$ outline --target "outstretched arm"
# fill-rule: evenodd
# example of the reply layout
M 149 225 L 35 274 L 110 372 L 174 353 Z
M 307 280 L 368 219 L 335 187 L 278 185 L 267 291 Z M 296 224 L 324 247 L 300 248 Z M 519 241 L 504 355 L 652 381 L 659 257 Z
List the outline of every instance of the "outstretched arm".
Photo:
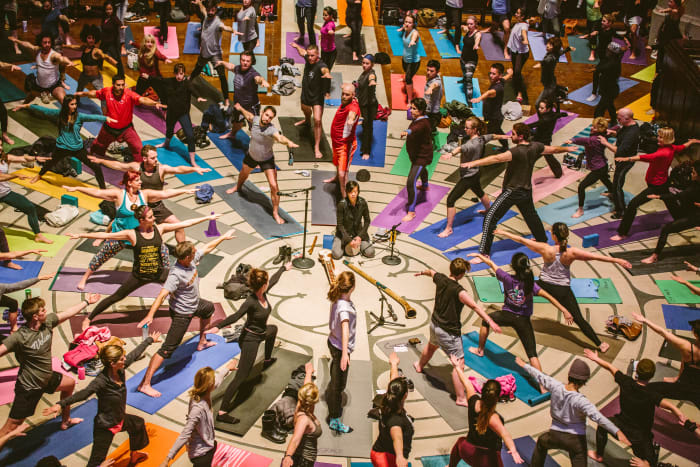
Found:
M 638 313 L 632 313 L 632 317 L 640 323 L 645 324 L 655 332 L 660 335 L 676 347 L 685 352 L 690 352 L 691 348 L 690 349 L 691 343 L 690 342 L 674 334 L 665 328 L 658 325 Z
M 104 159 L 96 156 L 88 156 L 88 158 L 92 163 L 103 165 L 111 169 L 120 171 L 124 172 L 129 171 L 140 171 L 140 166 L 138 162 L 125 163 L 120 161 Z
M 88 305 L 93 304 L 98 302 L 100 298 L 100 294 L 87 294 L 86 298 L 79 303 L 70 307 L 64 311 L 57 314 L 59 320 L 59 324 L 74 316 L 86 308 Z
M 202 256 L 206 255 L 215 249 L 222 241 L 231 239 L 235 238 L 234 231 L 236 230 L 232 229 L 227 232 L 219 237 L 213 240 L 206 245 L 202 251 Z
M 168 107 L 147 97 L 141 97 L 139 99 L 138 104 L 148 106 L 155 107 L 159 109 L 164 109 Z
M 560 146 L 545 146 L 545 148 L 542 154 L 549 155 L 547 154 L 552 154 L 565 153 L 567 152 L 571 149 L 566 147 Z
M 69 192 L 78 192 L 97 198 L 106 200 L 111 201 L 116 203 L 119 199 L 121 192 L 117 189 L 102 189 L 89 187 L 77 186 L 68 186 L 64 185 L 62 188 Z
M 289 148 L 299 148 L 298 144 L 295 143 L 290 140 L 285 136 L 280 133 L 276 133 L 273 137 L 273 139 L 277 142 L 286 146 Z
M 505 152 L 498 154 L 490 156 L 466 163 L 466 168 L 473 168 L 483 166 L 491 165 L 499 163 L 511 161 L 512 159 L 512 155 L 511 151 L 505 151 Z
M 86 238 L 91 239 L 112 240 L 129 241 L 133 244 L 136 240 L 133 228 L 120 231 L 116 232 L 86 232 L 77 234 L 69 233 L 68 236 L 72 239 L 77 239 Z M 170 225 L 169 223 L 164 225 Z
M 531 250 L 540 255 L 544 255 L 549 245 L 547 243 L 539 242 L 535 240 L 525 238 L 511 233 L 497 227 L 494 232 L 495 235 L 502 236 L 512 240 L 518 243 L 522 244 Z
M 490 269 L 494 271 L 494 273 L 498 270 L 498 266 L 488 257 L 479 253 L 471 253 L 467 256 L 478 258 L 488 265 Z
M 476 391 L 471 383 L 464 373 L 463 363 L 462 359 L 457 358 L 455 355 L 449 355 L 450 362 L 451 362 L 455 370 L 458 377 L 462 383 L 466 390 L 467 394 L 467 399 L 470 399 L 472 396 L 477 394 Z
M 584 349 L 584 355 L 589 359 L 608 371 L 614 376 L 619 370 L 619 369 L 599 357 L 597 352 L 589 349 Z
M 77 91 L 74 96 L 80 97 L 97 98 L 97 91 L 93 90 L 90 90 L 86 91 Z
M 552 303 L 555 307 L 561 311 L 565 318 L 567 324 L 572 324 L 574 321 L 573 317 L 567 309 L 555 298 L 544 289 L 540 289 L 537 295 L 543 297 Z
M 237 110 L 241 113 L 248 122 L 252 122 L 255 116 L 253 113 L 248 111 L 244 108 L 242 106 L 240 103 L 236 103 L 234 107 Z
M 694 285 L 688 281 L 678 276 L 672 274 L 671 278 L 677 282 L 678 282 L 686 286 L 690 291 L 696 295 L 700 295 L 700 287 L 698 287 Z
M 153 190 L 150 189 L 142 190 L 142 193 L 146 201 L 151 203 L 171 198 L 184 194 L 194 194 L 196 191 L 196 189 L 181 188 L 182 189 L 175 189 Z
M 632 265 L 627 261 L 620 258 L 617 258 L 596 253 L 589 252 L 578 248 L 571 248 L 570 251 L 573 255 L 576 260 L 591 261 L 598 261 L 618 264 L 627 269 L 631 269 Z
M 494 413 L 489 420 L 489 427 L 501 437 L 508 451 L 511 455 L 515 463 L 518 464 L 524 463 L 524 461 L 519 454 L 512 438 L 512 437 L 505 427 L 501 421 L 500 417 Z
M 187 220 L 176 223 L 164 223 L 157 226 L 162 234 L 190 227 L 198 224 L 208 220 L 215 220 L 219 218 L 222 214 L 214 214 L 212 215 L 206 216 Z
M 9 40 L 15 43 L 20 47 L 32 53 L 37 53 L 40 49 L 41 48 L 37 46 L 31 43 L 31 42 L 19 40 L 16 38 L 9 36 L 11 37 L 8 37 Z
M 462 290 L 459 295 L 460 302 L 470 308 L 477 313 L 478 316 L 482 318 L 482 320 L 486 321 L 494 332 L 498 333 L 502 332 L 500 327 L 484 310 L 465 290 Z

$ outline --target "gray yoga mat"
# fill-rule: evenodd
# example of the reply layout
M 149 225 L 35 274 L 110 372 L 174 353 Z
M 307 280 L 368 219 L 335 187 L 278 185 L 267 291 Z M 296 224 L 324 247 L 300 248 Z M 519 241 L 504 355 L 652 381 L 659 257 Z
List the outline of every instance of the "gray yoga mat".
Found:
M 667 359 L 677 361 L 682 361 L 682 356 L 678 348 L 671 344 L 665 339 L 660 349 L 658 356 Z M 678 336 L 694 344 L 694 339 L 684 336 Z
M 604 462 L 600 463 L 587 456 L 587 465 L 590 467 L 606 466 L 607 467 L 629 467 L 629 462 L 632 456 L 618 444 L 616 440 L 610 439 L 614 436 L 610 434 L 603 458 L 604 458 Z M 589 450 L 596 450 L 596 429 L 589 425 L 586 429 L 587 446 Z
M 351 37 L 345 38 L 344 39 L 343 34 L 335 34 L 335 41 L 337 54 L 335 63 L 342 65 L 356 65 L 361 63 L 362 58 L 366 53 L 366 48 L 364 34 L 361 35 L 360 46 L 361 53 L 358 55 L 359 61 L 353 61 L 351 42 Z
M 247 180 L 241 190 L 232 194 L 227 194 L 226 190 L 235 185 L 222 185 L 214 187 L 215 193 L 248 222 L 263 238 L 267 239 L 287 236 L 302 232 L 304 228 L 289 214 L 280 207 L 279 214 L 286 222 L 280 225 L 272 218 L 272 204 L 270 198 L 251 182 Z
M 315 414 L 322 424 L 323 432 L 318 441 L 318 454 L 323 456 L 346 457 L 367 457 L 367 447 L 372 445 L 373 440 L 372 429 L 373 424 L 368 421 L 366 414 L 372 408 L 373 392 L 371 362 L 351 360 L 346 390 L 344 392 L 342 421 L 353 428 L 353 432 L 340 435 L 331 430 L 326 423 L 328 412 L 325 393 L 330 381 L 330 360 L 321 358 L 316 369 L 317 378 L 316 383 L 320 391 L 321 399 L 315 408 Z
M 400 359 L 400 367 L 404 375 L 413 381 L 415 388 L 431 405 L 450 426 L 454 430 L 465 430 L 468 426 L 467 408 L 456 405 L 454 399 L 454 390 L 451 378 L 451 374 L 453 367 L 441 351 L 437 351 L 427 365 L 419 375 L 412 364 L 419 359 L 423 348 L 427 344 L 428 340 L 424 335 L 418 334 L 413 336 L 405 336 L 399 339 L 392 339 L 383 341 L 378 344 L 382 351 L 388 356 L 393 352 L 396 345 L 402 344 L 407 346 L 408 352 L 396 352 Z M 408 344 L 408 340 L 413 337 L 420 338 L 421 343 L 415 346 Z
M 610 252 L 611 256 L 629 261 L 633 267 L 629 272 L 633 275 L 646 275 L 665 272 L 681 271 L 687 269 L 683 261 L 687 261 L 692 264 L 696 264 L 700 263 L 700 245 L 683 245 L 685 246 L 668 247 L 664 248 L 659 261 L 653 264 L 647 264 L 641 263 L 641 260 L 651 255 L 654 250 L 638 250 L 615 252 Z
M 331 72 L 332 77 L 330 85 L 329 92 L 330 97 L 327 99 L 325 99 L 325 105 L 331 107 L 339 107 L 341 103 L 341 99 L 342 89 L 343 80 L 342 73 L 338 72 Z
M 311 225 L 323 225 L 336 226 L 336 206 L 341 199 L 340 188 L 338 182 L 328 183 L 324 183 L 324 180 L 331 178 L 337 173 L 333 171 L 312 170 L 312 186 L 317 187 L 311 193 L 311 214 L 312 212 Z M 348 172 L 348 180 L 356 180 L 356 174 L 353 172 Z
M 295 143 L 300 147 L 293 150 L 294 160 L 300 162 L 332 162 L 332 151 L 328 140 L 324 132 L 322 132 L 320 144 L 320 148 L 323 158 L 316 159 L 314 153 L 313 130 L 309 125 L 295 126 L 295 123 L 300 120 L 303 116 L 298 117 L 279 117 L 280 127 L 281 131 L 284 135 Z

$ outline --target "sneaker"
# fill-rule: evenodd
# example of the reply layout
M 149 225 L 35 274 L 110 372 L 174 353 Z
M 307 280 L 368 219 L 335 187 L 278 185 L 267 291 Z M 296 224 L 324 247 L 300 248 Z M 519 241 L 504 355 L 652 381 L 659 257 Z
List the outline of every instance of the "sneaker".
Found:
M 91 376 L 97 376 L 104 368 L 103 364 L 99 358 L 95 358 L 85 363 L 84 366 L 86 375 Z
M 353 428 L 350 427 L 344 424 L 340 421 L 340 418 L 334 418 L 329 421 L 329 425 L 330 429 L 338 433 L 344 434 L 349 433 L 353 431 Z
M 594 94 L 591 94 L 590 96 L 585 99 L 587 100 L 585 101 L 592 102 L 596 100 L 598 96 Z
M 49 94 L 49 93 L 45 91 L 41 93 L 40 97 L 41 101 L 45 104 L 49 104 L 51 101 L 51 94 Z
M 125 19 L 126 22 L 133 23 L 142 23 L 147 21 L 147 17 L 135 15 L 128 19 Z

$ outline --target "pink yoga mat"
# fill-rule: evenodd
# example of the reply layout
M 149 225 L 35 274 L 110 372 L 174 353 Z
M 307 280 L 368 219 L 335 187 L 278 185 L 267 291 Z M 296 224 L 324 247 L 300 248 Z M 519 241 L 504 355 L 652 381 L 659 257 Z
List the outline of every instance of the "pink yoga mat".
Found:
M 447 193 L 450 188 L 430 183 L 428 191 L 418 190 L 417 194 L 418 198 L 417 203 L 415 208 L 416 216 L 412 221 L 403 223 L 397 228 L 398 231 L 409 234 L 416 230 L 422 222 L 433 210 Z M 403 188 L 395 198 L 376 216 L 371 225 L 388 229 L 400 222 L 407 212 L 406 210 L 408 200 L 407 189 Z
M 287 32 L 285 36 L 285 49 L 286 57 L 293 58 L 296 64 L 301 64 L 302 69 L 304 67 L 305 61 L 297 51 L 296 49 L 290 45 L 291 42 L 295 42 L 299 35 L 297 32 Z M 309 46 L 308 35 L 304 35 L 304 42 L 298 44 L 305 49 Z M 320 43 L 317 36 L 317 45 L 321 44 Z
M 394 110 L 408 110 L 408 105 L 403 74 L 391 74 L 391 96 L 392 100 L 391 107 Z M 413 77 L 413 89 L 414 97 L 423 97 L 424 89 L 426 82 L 426 77 L 417 75 Z
M 160 41 L 159 34 L 158 36 L 159 27 L 145 26 L 144 29 L 144 34 L 151 34 L 155 36 L 157 41 L 157 47 L 159 51 L 168 58 L 171 59 L 179 58 L 180 55 L 177 34 L 177 30 L 175 26 L 168 26 L 168 49 L 165 49 L 163 45 Z
M 114 294 L 120 286 L 132 273 L 128 271 L 104 270 L 99 270 L 92 275 L 88 281 L 84 290 L 80 291 L 76 287 L 81 278 L 86 270 L 81 268 L 64 267 L 60 269 L 57 277 L 52 285 L 51 290 L 56 291 L 98 293 L 104 296 Z M 129 296 L 149 298 L 155 298 L 159 293 L 163 285 L 156 283 L 149 283 L 132 292 Z
M 557 119 L 554 129 L 554 133 L 556 133 L 562 129 L 562 128 L 576 119 L 580 116 L 575 113 L 568 112 L 567 116 Z M 527 125 L 538 121 L 538 115 L 534 114 L 527 119 L 523 123 Z M 507 134 L 509 135 L 513 133 L 510 130 Z
M 16 367 L 0 372 L 0 405 L 10 404 L 14 399 L 14 388 L 19 369 L 19 367 Z M 74 375 L 64 370 L 61 364 L 61 360 L 56 357 L 52 357 L 52 366 L 54 371 L 62 373 L 75 379 Z
M 223 467 L 266 467 L 272 463 L 272 459 L 226 444 L 222 442 L 218 442 L 216 451 L 211 465 Z
M 616 234 L 621 221 L 619 220 L 581 228 L 572 230 L 572 232 L 582 238 L 587 235 L 599 233 L 599 240 L 597 248 L 600 249 L 655 237 L 657 237 L 662 226 L 674 220 L 668 211 L 661 211 L 644 215 L 637 215 L 626 239 L 616 242 L 609 239 Z
M 585 171 L 580 171 L 572 170 L 565 166 L 562 166 L 563 173 L 562 178 L 556 179 L 548 167 L 543 168 L 533 173 L 532 181 L 533 193 L 533 201 L 537 202 L 554 193 L 564 188 L 569 186 L 573 183 L 586 175 Z M 499 190 L 491 196 L 496 197 L 503 191 Z

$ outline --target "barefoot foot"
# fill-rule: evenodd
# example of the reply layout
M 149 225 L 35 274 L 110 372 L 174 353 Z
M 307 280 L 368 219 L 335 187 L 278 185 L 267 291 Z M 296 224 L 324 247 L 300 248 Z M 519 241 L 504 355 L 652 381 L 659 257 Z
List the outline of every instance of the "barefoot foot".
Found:
M 584 212 L 582 208 L 580 208 L 575 211 L 575 213 L 570 217 L 575 218 L 580 218 L 583 214 Z
M 140 392 L 150 397 L 157 398 L 161 396 L 161 393 L 153 388 L 149 385 L 141 385 L 136 389 Z
M 602 354 L 603 353 L 607 352 L 607 350 L 609 350 L 610 345 L 604 342 L 599 346 L 599 349 Z
M 422 368 L 420 366 L 418 361 L 417 361 L 413 363 L 414 369 L 415 369 L 417 373 L 422 373 Z
M 445 228 L 442 232 L 438 234 L 439 239 L 440 238 L 444 238 L 448 237 L 453 234 L 453 229 L 451 228 Z
M 318 159 L 322 159 L 323 157 L 323 155 L 319 149 L 315 150 L 315 158 Z
M 79 424 L 84 421 L 83 420 L 82 418 L 72 418 L 67 421 L 66 421 L 61 424 L 61 430 L 66 430 L 71 427 L 75 425 Z
M 484 350 L 477 347 L 470 347 L 469 346 L 468 351 L 477 356 L 482 357 L 484 356 Z
M 285 221 L 278 213 L 274 212 L 273 215 L 274 220 L 280 225 L 285 224 Z
M 337 176 L 330 178 L 323 181 L 325 183 L 335 183 L 337 180 Z
M 620 234 L 610 237 L 611 242 L 612 241 L 620 241 L 627 237 L 624 235 L 618 235 Z
M 54 241 L 47 238 L 40 233 L 39 233 L 35 235 L 34 241 L 39 243 L 52 244 L 53 242 Z
M 408 222 L 412 220 L 416 217 L 416 213 L 414 212 L 409 212 L 402 218 L 402 222 Z
M 129 467 L 134 466 L 147 460 L 149 456 L 148 455 L 147 453 L 139 451 L 133 451 L 131 455 L 130 460 Z
M 455 404 L 458 406 L 468 407 L 468 402 L 466 398 L 462 399 L 456 399 Z
M 589 457 L 597 462 L 602 463 L 603 461 L 603 457 L 598 455 L 595 450 L 589 450 L 587 451 L 588 457 Z
M 3 141 L 8 144 L 11 145 L 15 144 L 14 141 L 15 140 L 12 140 L 8 134 L 4 133 L 3 132 L 2 139 Z
M 369 160 L 370 158 L 370 154 L 362 154 L 362 156 L 361 156 L 363 160 Z
M 658 261 L 658 257 L 656 254 L 652 254 L 652 255 L 646 258 L 641 260 L 641 263 L 646 264 L 652 264 L 657 262 Z
M 305 119 L 299 121 L 294 123 L 295 126 L 299 126 L 303 125 L 307 123 L 307 120 Z
M 217 342 L 207 340 L 201 341 L 201 339 L 197 347 L 197 351 L 201 351 L 210 347 L 217 345 Z
M 224 134 L 219 136 L 219 139 L 227 139 L 231 137 L 232 136 L 232 132 L 228 132 Z
M 17 270 L 22 270 L 23 268 L 22 266 L 11 261 L 8 261 L 5 265 L 6 268 Z
M 237 184 L 236 186 L 230 188 L 226 190 L 227 195 L 228 194 L 232 194 L 235 193 L 238 189 L 238 188 Z

